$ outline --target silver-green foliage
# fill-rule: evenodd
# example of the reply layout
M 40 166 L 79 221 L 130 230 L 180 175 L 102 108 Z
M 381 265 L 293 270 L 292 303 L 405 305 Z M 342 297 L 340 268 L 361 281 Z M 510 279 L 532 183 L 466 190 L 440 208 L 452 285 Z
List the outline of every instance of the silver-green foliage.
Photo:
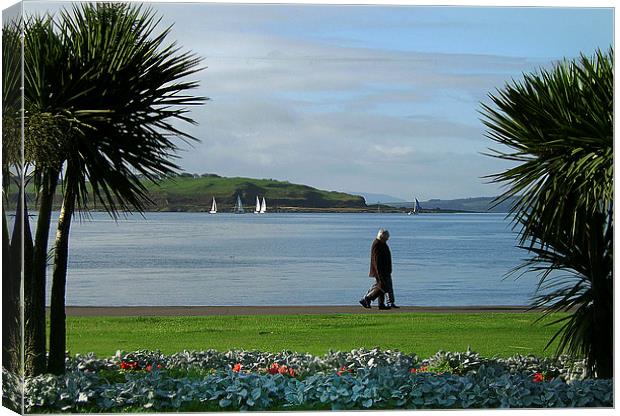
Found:
M 475 374 L 466 375 L 422 373 L 414 375 L 384 367 L 358 370 L 356 374 L 347 373 L 343 375 L 318 373 L 301 380 L 285 376 L 251 373 L 237 373 L 222 370 L 199 379 L 166 377 L 165 372 L 155 370 L 149 373 L 127 374 L 125 383 L 109 383 L 93 372 L 67 372 L 65 377 L 48 375 L 35 377 L 26 381 L 26 411 L 44 410 L 69 411 L 96 409 L 108 411 L 118 411 L 124 408 L 140 408 L 156 410 L 178 410 L 193 403 L 200 403 L 210 408 L 235 409 L 267 409 L 292 407 L 346 409 L 381 408 L 435 408 L 570 407 L 613 406 L 613 383 L 609 380 L 582 380 L 567 384 L 560 380 L 535 383 L 530 375 L 509 373 L 482 366 Z
M 129 409 L 164 411 L 195 409 L 259 410 L 264 409 L 296 409 L 435 408 L 566 407 L 613 406 L 613 384 L 611 380 L 581 379 L 583 361 L 516 356 L 506 359 L 484 358 L 470 351 L 463 353 L 441 352 L 421 362 L 416 356 L 390 351 L 360 349 L 349 352 L 331 352 L 321 357 L 284 351 L 276 354 L 253 351 L 230 351 L 221 353 L 213 350 L 165 355 L 157 352 L 139 351 L 125 354 L 120 352 L 112 358 L 99 359 L 91 354 L 67 359 L 66 376 L 43 375 L 26 379 L 25 383 L 26 411 L 125 411 Z M 266 374 L 263 370 L 275 362 L 296 369 L 296 377 Z M 410 372 L 411 368 L 430 367 L 439 363 L 453 369 L 454 373 Z M 152 371 L 118 371 L 121 361 L 139 362 L 141 369 L 150 364 Z M 535 382 L 532 375 L 537 372 L 557 375 L 550 382 Z M 243 364 L 243 372 L 233 372 L 231 368 L 237 363 Z M 203 373 L 191 372 L 199 368 Z M 343 367 L 348 370 L 337 373 Z
M 532 373 L 540 372 L 560 379 L 567 382 L 584 379 L 586 376 L 585 361 L 564 355 L 554 358 L 547 357 L 541 358 L 531 355 L 525 356 L 518 354 L 508 358 L 488 358 L 482 357 L 477 353 L 468 350 L 463 352 L 440 351 L 430 358 L 422 360 L 421 364 L 428 367 L 432 370 L 439 368 L 446 368 L 449 373 L 466 374 L 477 371 L 481 366 L 492 367 L 511 373 Z
M 2 402 L 4 406 L 19 413 L 19 412 L 23 413 L 22 408 L 23 393 L 24 389 L 23 382 L 19 376 L 13 372 L 9 371 L 3 366 L 2 369 Z

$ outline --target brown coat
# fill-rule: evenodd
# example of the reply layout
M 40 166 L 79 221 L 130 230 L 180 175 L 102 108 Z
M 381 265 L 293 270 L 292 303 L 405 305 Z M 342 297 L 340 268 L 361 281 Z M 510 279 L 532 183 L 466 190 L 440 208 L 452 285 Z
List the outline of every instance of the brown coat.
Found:
M 377 278 L 379 280 L 383 280 L 386 276 L 390 276 L 392 272 L 392 263 L 390 250 L 386 242 L 384 242 L 376 238 L 372 243 L 371 252 L 370 269 L 369 276 Z

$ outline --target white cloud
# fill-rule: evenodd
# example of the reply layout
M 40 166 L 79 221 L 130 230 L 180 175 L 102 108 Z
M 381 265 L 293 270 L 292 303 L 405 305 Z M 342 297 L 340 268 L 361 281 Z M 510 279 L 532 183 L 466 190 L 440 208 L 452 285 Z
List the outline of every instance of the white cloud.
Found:
M 488 146 L 476 113 L 479 99 L 503 79 L 502 73 L 526 64 L 523 60 L 506 59 L 502 68 L 498 57 L 472 56 L 454 56 L 376 51 L 358 48 L 332 47 L 253 34 L 245 35 L 242 41 L 236 33 L 229 38 L 220 33 L 216 49 L 218 54 L 197 51 L 206 57 L 209 68 L 201 74 L 203 93 L 213 100 L 192 114 L 200 124 L 192 132 L 204 142 L 183 156 L 182 163 L 188 171 L 217 173 L 229 176 L 269 177 L 299 182 L 328 189 L 358 189 L 363 182 L 366 191 L 386 193 L 388 189 L 396 196 L 407 196 L 408 177 L 434 184 L 427 197 L 471 196 L 494 193 L 491 186 L 484 185 L 475 169 L 456 171 L 452 158 L 465 155 L 477 159 L 476 167 L 486 164 L 478 154 Z M 387 159 L 399 173 L 392 175 L 377 167 L 377 160 Z M 454 68 L 465 68 L 468 72 L 461 76 Z M 482 73 L 475 74 L 476 67 L 483 68 Z M 443 185 L 436 181 L 442 177 Z
M 414 187 L 429 198 L 445 198 L 496 194 L 497 185 L 486 185 L 480 177 L 502 169 L 502 163 L 479 154 L 492 144 L 486 138 L 477 111 L 489 92 L 502 87 L 505 82 L 546 63 L 523 58 L 467 54 L 429 53 L 374 48 L 356 40 L 351 31 L 366 29 L 396 37 L 412 25 L 462 29 L 463 21 L 404 18 L 394 13 L 385 22 L 367 10 L 351 9 L 356 19 L 342 19 L 335 8 L 231 5 L 175 5 L 159 4 L 153 7 L 164 15 L 162 25 L 175 24 L 170 36 L 181 46 L 202 56 L 207 69 L 198 74 L 200 88 L 194 92 L 212 100 L 190 112 L 199 125 L 181 127 L 203 141 L 181 153 L 179 163 L 189 172 L 211 172 L 229 176 L 267 177 L 304 183 L 329 189 L 349 189 L 407 197 Z
M 373 145 L 373 149 L 380 154 L 392 158 L 398 158 L 409 155 L 413 152 L 413 148 L 406 146 L 395 146 Z

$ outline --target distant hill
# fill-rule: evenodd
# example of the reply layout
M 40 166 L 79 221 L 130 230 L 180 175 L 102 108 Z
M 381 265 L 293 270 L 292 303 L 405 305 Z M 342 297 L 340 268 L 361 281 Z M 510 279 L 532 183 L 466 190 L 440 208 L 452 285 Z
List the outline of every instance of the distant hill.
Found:
M 469 198 L 449 200 L 432 199 L 427 201 L 420 201 L 421 208 L 424 210 L 448 210 L 455 211 L 478 212 L 486 212 L 505 213 L 509 212 L 511 206 L 515 203 L 516 199 L 515 197 L 511 198 L 497 206 L 493 207 L 493 202 L 496 197 L 475 197 L 473 198 Z M 407 206 L 399 203 L 390 203 L 391 206 Z
M 158 185 L 148 184 L 147 186 L 155 203 L 154 209 L 172 211 L 206 211 L 210 209 L 213 197 L 215 197 L 220 211 L 232 210 L 238 194 L 245 208 L 253 210 L 257 196 L 264 197 L 270 210 L 278 208 L 362 208 L 366 206 L 363 197 L 340 192 L 326 191 L 304 185 L 270 179 L 259 179 L 240 177 L 221 177 L 214 174 L 196 175 L 185 174 L 163 181 Z
M 148 210 L 159 211 L 207 211 L 211 208 L 212 198 L 216 198 L 219 211 L 232 211 L 238 194 L 246 210 L 253 210 L 257 196 L 266 198 L 269 211 L 279 210 L 292 212 L 309 211 L 376 212 L 379 208 L 380 212 L 405 212 L 411 209 L 412 203 L 388 195 L 364 193 L 357 195 L 350 193 L 322 190 L 305 185 L 270 179 L 259 179 L 240 177 L 224 177 L 214 174 L 206 174 L 200 175 L 185 173 L 165 180 L 156 185 L 146 180 L 145 184 L 154 203 Z M 420 201 L 422 212 L 484 212 L 507 213 L 517 198 L 512 198 L 492 208 L 493 196 L 448 200 L 433 199 L 426 201 Z M 27 196 L 31 208 L 36 209 L 36 200 L 31 183 L 27 188 Z M 8 196 L 9 207 L 13 207 L 18 195 L 13 192 Z M 58 190 L 54 205 L 57 210 L 61 203 L 60 189 Z M 95 210 L 102 207 L 90 207 Z

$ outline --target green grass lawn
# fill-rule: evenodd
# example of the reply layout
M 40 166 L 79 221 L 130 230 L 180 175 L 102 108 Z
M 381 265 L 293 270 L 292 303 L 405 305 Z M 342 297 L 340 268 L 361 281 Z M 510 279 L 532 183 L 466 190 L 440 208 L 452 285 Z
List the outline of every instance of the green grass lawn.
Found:
M 554 349 L 543 350 L 545 345 L 555 332 L 557 325 L 549 327 L 533 321 L 541 315 L 537 313 L 486 313 L 464 314 L 402 313 L 390 313 L 384 315 L 354 314 L 304 315 L 203 316 L 175 317 L 68 317 L 67 325 L 68 349 L 71 354 L 93 352 L 100 357 L 111 356 L 118 350 L 130 351 L 141 349 L 160 350 L 166 354 L 185 350 L 207 350 L 252 349 L 274 352 L 288 350 L 322 355 L 329 350 L 350 350 L 362 347 L 368 348 L 395 349 L 425 358 L 439 351 L 465 351 L 468 347 L 484 356 L 507 357 L 516 354 L 543 356 L 553 356 Z

